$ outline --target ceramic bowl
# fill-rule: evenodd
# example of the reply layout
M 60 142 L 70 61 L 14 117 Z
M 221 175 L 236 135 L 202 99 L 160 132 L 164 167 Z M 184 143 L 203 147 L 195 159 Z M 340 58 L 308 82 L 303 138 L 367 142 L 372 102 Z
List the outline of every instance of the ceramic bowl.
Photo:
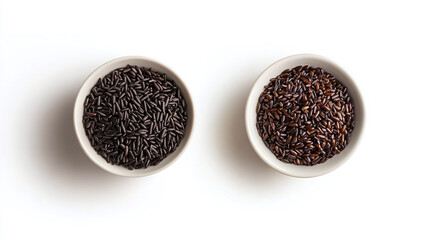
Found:
M 295 177 L 313 177 L 322 175 L 330 172 L 336 169 L 343 164 L 350 158 L 357 147 L 364 127 L 364 106 L 361 95 L 353 79 L 339 66 L 330 60 L 322 56 L 310 54 L 301 54 L 287 57 L 279 60 L 268 67 L 256 80 L 251 90 L 246 104 L 245 115 L 245 120 L 246 128 L 249 140 L 254 149 L 261 159 L 271 167 L 284 174 Z M 350 96 L 355 107 L 355 127 L 351 137 L 350 143 L 346 147 L 341 153 L 335 155 L 323 163 L 312 166 L 302 166 L 285 163 L 277 159 L 273 153 L 265 146 L 263 140 L 259 135 L 256 126 L 256 110 L 259 96 L 271 78 L 278 76 L 283 70 L 293 68 L 300 65 L 307 65 L 315 67 L 320 67 L 332 74 L 347 88 Z
M 112 60 L 102 65 L 89 75 L 80 89 L 75 102 L 74 111 L 74 127 L 79 142 L 86 155 L 99 167 L 111 173 L 122 176 L 129 177 L 141 177 L 150 175 L 158 172 L 166 168 L 176 161 L 184 150 L 189 142 L 192 132 L 194 116 L 193 105 L 191 96 L 184 82 L 174 71 L 157 61 L 146 57 L 132 56 L 127 57 L 123 57 Z M 84 100 L 98 80 L 106 75 L 116 68 L 125 67 L 127 64 L 150 68 L 155 71 L 158 71 L 166 74 L 168 78 L 172 79 L 180 89 L 183 96 L 187 104 L 187 108 L 188 118 L 185 135 L 177 149 L 156 166 L 151 166 L 145 169 L 139 169 L 129 170 L 121 166 L 108 164 L 105 159 L 97 153 L 91 145 L 89 140 L 85 133 L 84 127 L 82 122 L 84 107 Z

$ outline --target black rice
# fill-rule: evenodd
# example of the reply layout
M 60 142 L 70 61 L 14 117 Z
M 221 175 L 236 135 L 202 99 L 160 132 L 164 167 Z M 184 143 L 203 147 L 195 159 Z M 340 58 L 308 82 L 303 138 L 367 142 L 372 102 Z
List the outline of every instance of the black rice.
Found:
M 83 124 L 88 138 L 93 148 L 110 164 L 122 166 L 131 170 L 157 165 L 178 147 L 185 134 L 187 119 L 186 102 L 174 81 L 168 78 L 166 74 L 154 71 L 149 68 L 128 65 L 125 67 L 116 69 L 99 79 L 86 98 L 84 104 Z
M 278 159 L 286 163 L 311 166 L 321 163 L 341 152 L 349 143 L 354 126 L 354 106 L 346 87 L 339 82 L 333 75 L 318 67 L 304 66 L 298 66 L 292 69 L 285 70 L 275 78 L 270 79 L 269 84 L 265 86 L 263 91 L 260 95 L 257 107 L 257 130 L 265 144 Z

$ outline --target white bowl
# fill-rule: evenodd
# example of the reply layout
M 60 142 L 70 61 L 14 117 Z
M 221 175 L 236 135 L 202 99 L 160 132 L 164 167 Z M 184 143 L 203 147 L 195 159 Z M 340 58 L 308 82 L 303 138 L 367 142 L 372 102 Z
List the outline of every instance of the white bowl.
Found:
M 358 89 L 351 77 L 335 63 L 328 59 L 319 55 L 307 54 L 300 54 L 291 56 L 281 59 L 270 66 L 258 77 L 251 90 L 246 104 L 245 119 L 247 133 L 251 144 L 257 153 L 263 161 L 276 170 L 284 174 L 295 177 L 313 177 L 325 174 L 334 170 L 343 164 L 352 155 L 358 144 L 364 125 L 364 107 L 362 99 Z M 290 69 L 300 65 L 309 65 L 315 67 L 320 67 L 332 74 L 347 88 L 350 96 L 355 107 L 355 127 L 352 133 L 350 142 L 342 152 L 334 156 L 323 163 L 312 166 L 301 166 L 285 163 L 277 159 L 273 153 L 265 146 L 263 141 L 259 135 L 256 126 L 256 120 L 257 116 L 256 111 L 259 96 L 271 78 L 278 76 L 283 70 Z
M 141 177 L 150 175 L 158 172 L 166 168 L 176 161 L 187 145 L 191 136 L 193 125 L 193 105 L 190 93 L 189 92 L 181 78 L 174 72 L 163 64 L 149 58 L 134 56 L 130 56 L 128 57 L 123 57 L 112 60 L 102 65 L 89 75 L 81 87 L 77 96 L 74 108 L 74 126 L 77 137 L 81 146 L 88 157 L 97 165 L 101 168 L 111 173 L 122 176 L 129 177 Z M 105 159 L 97 153 L 91 145 L 89 140 L 85 133 L 84 127 L 82 121 L 84 108 L 84 102 L 86 97 L 99 78 L 103 77 L 116 68 L 125 67 L 127 64 L 150 68 L 155 71 L 158 71 L 166 74 L 168 78 L 172 79 L 180 89 L 183 96 L 187 104 L 187 109 L 188 117 L 185 135 L 177 149 L 157 165 L 155 166 L 151 166 L 145 169 L 139 169 L 129 170 L 121 166 L 108 164 Z

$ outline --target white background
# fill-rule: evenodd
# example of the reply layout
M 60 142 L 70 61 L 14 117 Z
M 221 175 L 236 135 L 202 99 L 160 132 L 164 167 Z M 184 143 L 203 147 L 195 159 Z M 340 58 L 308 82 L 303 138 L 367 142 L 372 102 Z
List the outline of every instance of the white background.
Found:
M 429 196 L 428 63 L 429 46 L 427 1 L 261 1 L 257 4 L 246 1 L 89 1 L 5 0 L 1 3 L 0 156 L 1 186 L 0 239 L 329 239 L 428 239 Z M 245 100 L 254 80 L 269 65 L 280 58 L 299 53 L 314 53 L 323 55 L 340 64 L 355 80 L 361 91 L 366 107 L 366 126 L 361 143 L 352 158 L 342 167 L 327 175 L 311 179 L 297 179 L 285 176 L 266 166 L 255 154 L 247 139 L 243 120 Z M 78 145 L 72 126 L 72 106 L 79 87 L 87 76 L 98 66 L 111 59 L 128 55 L 140 55 L 154 58 L 168 65 L 184 79 L 194 98 L 196 114 L 195 133 L 186 151 L 178 161 L 166 170 L 147 178 L 129 179 L 115 176 L 103 171 L 90 162 Z

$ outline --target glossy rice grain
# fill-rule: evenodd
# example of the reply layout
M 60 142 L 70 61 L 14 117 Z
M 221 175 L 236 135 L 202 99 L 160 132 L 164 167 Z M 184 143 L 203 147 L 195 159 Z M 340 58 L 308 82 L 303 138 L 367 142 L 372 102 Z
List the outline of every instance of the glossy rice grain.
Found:
M 322 163 L 342 151 L 350 141 L 352 132 L 354 128 L 354 107 L 346 87 L 331 74 L 318 67 L 304 66 L 299 66 L 286 70 L 276 77 L 269 80 L 269 84 L 265 86 L 263 91 L 260 95 L 257 107 L 257 122 L 256 126 L 259 134 L 265 144 L 280 161 L 297 165 L 311 166 Z
M 116 69 L 99 80 L 86 98 L 84 104 L 83 124 L 85 128 L 85 132 L 93 148 L 110 164 L 122 166 L 131 170 L 157 165 L 178 147 L 185 134 L 187 121 L 186 102 L 175 83 L 164 74 L 142 67 L 129 65 L 125 67 Z

